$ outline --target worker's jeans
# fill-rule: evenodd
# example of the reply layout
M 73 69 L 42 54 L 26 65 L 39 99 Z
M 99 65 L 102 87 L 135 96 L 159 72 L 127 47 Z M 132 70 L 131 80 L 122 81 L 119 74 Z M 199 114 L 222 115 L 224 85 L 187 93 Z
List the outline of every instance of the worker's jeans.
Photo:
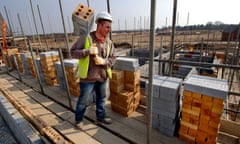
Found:
M 83 120 L 84 114 L 86 110 L 88 99 L 93 93 L 94 91 L 96 94 L 96 115 L 98 119 L 104 119 L 105 117 L 105 109 L 104 104 L 105 106 L 106 90 L 106 85 L 108 84 L 107 81 L 105 81 L 103 82 L 85 83 L 81 83 L 80 81 L 80 95 L 77 102 L 75 113 L 75 120 L 77 123 Z

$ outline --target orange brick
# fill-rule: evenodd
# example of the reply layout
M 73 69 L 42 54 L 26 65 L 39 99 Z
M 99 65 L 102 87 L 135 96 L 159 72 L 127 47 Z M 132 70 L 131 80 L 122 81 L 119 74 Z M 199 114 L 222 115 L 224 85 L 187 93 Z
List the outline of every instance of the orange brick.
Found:
M 213 103 L 223 104 L 224 100 L 219 98 L 213 98 Z
M 209 123 L 210 117 L 208 116 L 203 116 L 201 115 L 199 119 L 200 123 L 206 125 L 210 124 Z
M 112 80 L 115 80 L 124 79 L 124 72 L 120 70 L 113 70 L 112 73 Z
M 188 143 L 189 144 L 195 144 L 195 137 L 190 136 L 186 134 L 181 134 L 180 137 L 180 139 Z
M 192 108 L 191 104 L 185 104 L 185 102 L 182 106 L 182 108 L 189 109 L 191 110 L 191 106 Z
M 135 92 L 140 92 L 140 80 L 138 84 L 137 82 L 135 85 L 127 83 L 124 84 L 124 89 Z
M 208 125 L 201 123 L 200 122 L 198 129 L 206 133 L 208 132 Z
M 210 120 L 209 123 L 210 127 L 214 128 L 218 128 L 217 129 L 220 127 L 220 123 Z
M 182 118 L 185 117 L 186 118 L 190 118 L 191 115 L 189 113 L 183 112 L 182 113 Z
M 200 99 L 202 98 L 202 95 L 199 93 L 197 93 L 193 92 L 192 95 L 193 98 Z
M 186 90 L 183 91 L 183 96 L 187 96 L 192 97 L 192 93 L 193 92 Z
M 218 114 L 222 114 L 223 108 L 219 108 L 213 107 L 211 111 L 214 113 Z
M 224 105 L 223 103 L 213 103 L 212 107 L 214 108 L 218 108 L 223 109 Z
M 221 114 L 219 114 L 211 112 L 210 119 L 211 120 L 217 122 L 215 123 L 219 123 L 220 122 Z
M 188 122 L 183 121 L 179 122 L 182 124 L 180 125 L 183 125 L 189 128 L 191 128 L 197 130 L 198 130 L 198 125 L 195 125 Z
M 201 99 L 193 99 L 192 104 L 192 106 L 199 107 L 199 109 L 202 105 Z
M 183 105 L 186 104 L 187 104 L 191 105 L 192 103 L 193 98 L 189 96 L 184 96 L 183 101 Z
M 211 144 L 216 143 L 217 139 L 217 136 L 219 135 L 213 135 L 209 134 L 208 137 L 207 143 Z
M 183 125 L 181 125 L 179 130 L 179 134 L 187 134 L 188 132 L 188 130 L 189 128 Z
M 191 115 L 199 116 L 200 115 L 200 111 L 198 112 L 193 110 L 182 108 L 182 112 L 185 112 Z
M 196 137 L 196 142 L 199 143 L 206 143 L 207 142 L 208 134 L 207 136 L 206 132 L 204 132 L 200 130 L 199 130 Z
M 204 115 L 209 116 L 211 114 L 211 110 L 209 109 L 203 109 L 202 107 L 201 111 L 201 115 Z
M 206 95 L 202 95 L 202 100 L 206 102 L 212 102 L 213 98 L 213 97 Z
M 188 133 L 188 135 L 192 137 L 196 137 L 197 133 L 197 130 L 189 128 Z
M 213 104 L 212 102 L 202 102 L 202 108 L 205 109 L 211 109 Z
M 218 133 L 218 128 L 211 127 L 211 125 L 209 125 L 207 133 L 210 135 L 217 135 Z
M 124 71 L 124 80 L 126 83 L 130 83 L 134 84 L 139 81 L 140 81 L 140 77 L 141 73 L 140 75 L 140 70 L 138 70 L 134 72 L 128 71 Z
M 192 108 L 191 108 L 194 113 L 200 114 L 200 110 L 202 110 L 198 107 L 192 106 Z

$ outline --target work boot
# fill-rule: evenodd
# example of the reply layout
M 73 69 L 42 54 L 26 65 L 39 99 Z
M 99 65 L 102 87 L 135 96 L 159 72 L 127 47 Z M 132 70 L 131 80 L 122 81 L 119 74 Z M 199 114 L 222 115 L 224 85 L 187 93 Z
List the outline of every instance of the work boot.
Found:
M 83 121 L 79 121 L 81 122 L 77 122 L 75 123 L 76 127 L 80 128 L 81 130 L 83 127 Z
M 111 118 L 106 116 L 106 117 L 102 119 L 98 118 L 97 117 L 97 121 L 98 121 L 104 124 L 111 124 L 112 123 L 112 119 Z

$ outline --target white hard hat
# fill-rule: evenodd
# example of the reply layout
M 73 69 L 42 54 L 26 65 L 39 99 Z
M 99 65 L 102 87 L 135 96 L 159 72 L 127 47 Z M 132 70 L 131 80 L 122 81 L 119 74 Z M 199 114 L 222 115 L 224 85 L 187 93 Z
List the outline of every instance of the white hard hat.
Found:
M 112 17 L 108 12 L 104 11 L 100 12 L 96 15 L 96 17 L 95 23 L 97 24 L 99 19 L 103 19 L 107 20 L 112 21 Z

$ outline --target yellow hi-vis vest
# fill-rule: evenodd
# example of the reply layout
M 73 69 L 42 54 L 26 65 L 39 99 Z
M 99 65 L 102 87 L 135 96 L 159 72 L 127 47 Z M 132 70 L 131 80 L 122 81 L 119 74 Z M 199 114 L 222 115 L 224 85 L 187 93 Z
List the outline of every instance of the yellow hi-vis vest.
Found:
M 78 71 L 79 77 L 84 79 L 87 78 L 88 73 L 89 65 L 90 56 L 89 55 L 83 58 L 79 59 L 78 64 Z M 90 47 L 92 43 L 91 44 L 91 40 L 90 36 L 87 36 L 85 42 L 84 49 L 86 49 L 90 48 Z M 110 79 L 112 78 L 112 73 L 111 68 L 107 68 L 107 74 Z M 110 49 L 111 41 L 109 40 L 110 41 L 107 46 L 107 57 L 108 57 L 110 53 Z

